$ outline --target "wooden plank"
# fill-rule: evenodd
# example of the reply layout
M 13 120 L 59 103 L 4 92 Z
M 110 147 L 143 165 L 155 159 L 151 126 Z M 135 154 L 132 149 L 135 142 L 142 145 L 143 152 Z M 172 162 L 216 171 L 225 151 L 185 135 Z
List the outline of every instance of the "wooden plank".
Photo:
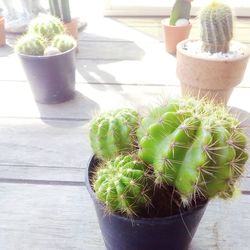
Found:
M 62 185 L 84 185 L 84 169 L 88 161 L 87 154 L 85 158 L 80 167 L 64 167 L 60 166 L 40 165 L 26 165 L 22 164 L 16 165 L 8 164 L 0 164 L 0 183 L 29 183 L 45 185 L 45 184 Z
M 0 184 L 0 200 L 1 204 L 0 211 L 0 242 L 5 250 L 13 250 L 18 248 L 18 250 L 34 249 L 45 250 L 64 250 L 73 249 L 104 250 L 104 247 L 93 206 L 87 191 L 81 186 L 66 186 L 15 184 Z M 210 202 L 189 250 L 213 250 L 217 249 L 222 250 L 247 250 L 249 245 L 249 230 L 250 232 L 249 214 L 250 196 L 242 195 L 237 200 L 233 200 L 229 202 L 219 201 L 214 201 Z
M 115 60 L 106 60 L 102 59 L 94 60 L 77 60 L 76 80 L 80 83 L 97 83 L 120 84 L 164 85 L 175 86 L 179 86 L 179 82 L 176 76 L 176 58 L 165 52 L 162 43 L 160 46 L 156 45 L 155 49 L 148 50 L 144 57 L 140 60 L 127 60 L 123 59 Z M 1 74 L 0 85 L 6 81 L 26 81 L 26 77 L 24 73 L 23 69 L 16 56 L 13 55 L 7 58 L 0 58 L 0 62 L 2 69 Z M 250 64 L 248 64 L 243 80 L 239 86 L 250 87 Z M 108 53 L 112 53 L 112 46 L 107 48 L 111 51 L 105 52 L 108 57 Z M 126 50 L 122 52 L 126 55 Z M 94 56 L 94 52 L 92 51 L 92 55 Z
M 42 119 L 45 123 L 53 125 L 53 121 L 61 121 L 65 122 L 69 121 L 69 123 L 74 122 L 82 124 L 90 119 L 99 111 L 103 111 L 121 107 L 130 107 L 135 108 L 140 111 L 146 110 L 150 107 L 161 104 L 170 97 L 175 97 L 180 95 L 180 87 L 162 86 L 121 85 L 95 84 L 76 84 L 77 93 L 74 99 L 64 103 L 51 105 L 39 104 L 36 103 L 33 98 L 30 90 L 28 84 L 22 83 L 5 82 L 0 84 L 1 91 L 0 92 L 0 119 L 4 118 L 8 122 L 12 123 L 12 118 L 23 118 L 32 123 L 33 119 Z M 250 107 L 246 105 L 250 94 L 250 88 L 235 88 L 229 101 L 229 105 L 238 109 L 235 113 L 245 115 L 242 119 L 247 121 L 249 124 L 249 117 Z M 0 120 L 0 126 L 5 123 Z
M 11 83 L 7 82 L 6 84 L 0 84 L 2 91 L 0 91 L 0 117 L 8 119 L 17 118 L 24 118 L 28 119 L 37 118 L 41 118 L 45 123 L 54 125 L 52 121 L 56 120 L 65 122 L 70 121 L 68 126 L 71 127 L 70 122 L 74 122 L 82 124 L 87 120 L 93 117 L 94 114 L 101 110 L 103 111 L 121 107 L 133 107 L 139 110 L 144 110 L 146 106 L 150 106 L 164 100 L 169 95 L 175 95 L 179 94 L 179 88 L 166 86 L 160 87 L 147 86 L 143 87 L 135 85 L 127 86 L 99 84 L 100 85 L 80 84 L 76 85 L 77 92 L 76 96 L 73 100 L 59 104 L 48 105 L 35 103 L 28 85 L 24 83 Z M 0 124 L 4 124 L 1 119 Z M 8 97 L 12 95 L 12 99 Z
M 29 249 L 50 250 L 66 250 L 70 249 L 79 250 L 86 249 L 90 250 L 105 249 L 103 245 L 101 236 L 95 215 L 93 206 L 87 193 L 82 186 L 78 187 L 74 186 L 66 186 L 14 184 L 0 184 L 0 200 L 1 204 L 0 211 L 0 245 L 6 250 L 25 250 Z
M 83 163 L 86 162 L 91 154 L 90 146 L 88 140 L 88 126 L 85 122 L 56 121 L 45 123 L 39 120 L 21 119 L 1 119 L 1 126 L 0 161 L 2 165 L 27 165 L 59 167 L 65 167 L 81 168 Z

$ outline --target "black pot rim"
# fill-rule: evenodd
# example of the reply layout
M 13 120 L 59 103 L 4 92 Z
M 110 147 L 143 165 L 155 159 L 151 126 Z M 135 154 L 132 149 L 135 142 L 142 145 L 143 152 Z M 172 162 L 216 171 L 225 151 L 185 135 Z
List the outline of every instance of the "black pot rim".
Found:
M 121 220 L 127 221 L 140 222 L 140 224 L 150 224 L 151 221 L 157 222 L 159 224 L 163 224 L 167 221 L 175 220 L 177 218 L 181 216 L 187 216 L 197 210 L 199 210 L 201 209 L 208 204 L 209 200 L 204 203 L 205 204 L 198 205 L 198 206 L 182 213 L 177 214 L 165 217 L 158 217 L 146 218 L 142 217 L 136 218 L 131 218 L 120 215 L 116 213 L 111 213 L 112 216 L 120 219 Z M 89 158 L 88 162 L 87 167 L 85 171 L 85 182 L 87 189 L 90 194 L 91 197 L 105 209 L 105 204 L 97 198 L 96 193 L 94 192 L 90 183 L 89 174 L 89 167 L 92 163 L 94 161 L 95 155 L 93 155 Z
M 69 50 L 68 50 L 64 52 L 59 53 L 61 54 L 49 55 L 29 55 L 16 52 L 17 54 L 18 55 L 22 57 L 31 58 L 38 58 L 42 60 L 44 59 L 45 60 L 48 58 L 56 57 L 61 56 L 68 53 L 72 53 L 70 52 L 74 50 L 77 48 L 77 44 L 75 44 L 75 46 Z

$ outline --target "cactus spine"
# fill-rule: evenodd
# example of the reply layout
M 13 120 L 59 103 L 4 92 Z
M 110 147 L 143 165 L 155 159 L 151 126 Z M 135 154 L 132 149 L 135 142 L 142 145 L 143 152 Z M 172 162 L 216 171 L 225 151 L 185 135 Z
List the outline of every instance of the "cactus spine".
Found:
M 176 0 L 175 4 L 174 5 L 170 16 L 170 20 L 169 24 L 175 26 L 178 19 L 184 19 L 189 20 L 190 16 L 191 5 L 191 1 L 181 0 Z
M 61 35 L 56 35 L 53 39 L 51 43 L 51 47 L 52 46 L 56 48 L 60 50 L 58 51 L 64 52 L 69 50 L 76 46 L 76 42 L 74 38 L 66 34 L 59 34 Z
M 244 169 L 243 167 L 247 159 L 246 146 L 246 139 L 236 119 L 225 110 L 224 108 L 200 101 L 189 100 L 187 101 L 173 102 L 157 111 L 153 110 L 149 117 L 144 118 L 138 131 L 139 143 L 139 157 L 145 162 L 152 165 L 155 173 L 155 182 L 160 185 L 165 184 L 174 186 L 180 194 L 183 200 L 188 202 L 195 198 L 196 195 L 201 195 L 208 199 L 218 195 L 225 198 L 229 198 L 232 194 L 232 190 L 236 181 L 242 173 Z
M 38 35 L 32 34 L 27 34 L 23 36 L 17 41 L 15 48 L 16 52 L 20 53 L 21 54 L 32 55 L 37 56 L 41 56 L 44 54 L 44 50 L 46 47 L 46 43 L 42 37 Z
M 49 41 L 56 35 L 65 33 L 63 23 L 57 18 L 53 16 L 42 14 L 36 18 L 32 20 L 28 28 L 28 32 L 37 34 L 43 37 Z
M 233 36 L 233 17 L 231 8 L 227 5 L 217 1 L 213 1 L 201 11 L 200 17 L 201 27 L 201 39 L 203 43 L 203 50 L 207 52 L 213 53 L 220 52 L 224 53 L 228 52 L 229 48 L 229 43 Z
M 138 121 L 139 117 L 136 111 L 128 109 L 122 109 L 112 112 L 104 113 L 99 116 L 93 120 L 90 126 L 90 140 L 92 148 L 95 154 L 100 158 L 106 160 L 116 156 L 121 153 L 126 152 L 133 151 L 135 148 L 135 132 L 138 126 Z
M 113 160 L 106 162 L 103 167 L 97 170 L 95 177 L 93 186 L 95 191 L 98 198 L 106 204 L 109 211 L 112 212 L 118 212 L 123 213 L 129 216 L 136 214 L 142 208 L 147 206 L 149 201 L 147 194 L 147 186 L 148 180 L 145 173 L 145 165 L 142 163 L 134 159 L 133 156 L 128 155 L 126 156 L 119 156 Z

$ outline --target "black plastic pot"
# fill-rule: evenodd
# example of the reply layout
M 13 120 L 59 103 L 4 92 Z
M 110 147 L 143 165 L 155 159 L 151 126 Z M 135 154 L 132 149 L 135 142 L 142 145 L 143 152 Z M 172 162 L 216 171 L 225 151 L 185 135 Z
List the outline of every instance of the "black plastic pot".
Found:
M 63 102 L 71 99 L 74 97 L 75 89 L 75 48 L 57 55 L 45 56 L 34 56 L 19 54 L 20 59 L 34 95 L 35 100 L 40 103 L 45 103 L 50 104 Z
M 197 207 L 184 213 L 162 218 L 140 218 L 131 220 L 131 219 L 115 214 L 109 214 L 105 213 L 105 205 L 97 199 L 95 194 L 92 189 L 90 184 L 91 174 L 98 163 L 95 157 L 92 157 L 87 168 L 86 179 L 86 185 L 89 192 L 94 203 L 100 227 L 107 250 L 186 250 L 188 247 L 194 235 L 200 221 L 205 211 L 207 203 Z

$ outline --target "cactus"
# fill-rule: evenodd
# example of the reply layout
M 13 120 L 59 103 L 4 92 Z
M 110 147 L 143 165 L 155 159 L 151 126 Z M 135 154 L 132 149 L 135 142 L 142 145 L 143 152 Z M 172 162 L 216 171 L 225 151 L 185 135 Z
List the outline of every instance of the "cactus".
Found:
M 44 54 L 45 46 L 46 48 L 46 43 L 42 37 L 38 35 L 32 34 L 27 34 L 23 36 L 17 41 L 17 42 L 15 46 L 15 51 L 18 53 L 22 54 L 38 56 L 42 56 Z
M 169 24 L 174 26 L 176 25 L 176 21 L 180 19 L 184 19 L 189 20 L 190 16 L 191 4 L 191 0 L 176 0 L 176 1 L 171 12 Z
M 49 41 L 52 40 L 54 36 L 65 33 L 63 23 L 57 18 L 53 16 L 42 14 L 36 18 L 32 20 L 28 28 L 28 32 L 38 34 L 42 36 Z
M 62 52 L 68 51 L 69 50 L 76 46 L 76 42 L 74 38 L 73 37 L 66 34 L 59 34 L 61 35 L 56 35 L 53 39 L 51 43 L 52 47 L 54 47 L 58 49 Z
M 110 159 L 114 157 L 123 152 L 131 151 L 135 149 L 135 132 L 138 126 L 138 121 L 139 117 L 136 111 L 128 109 L 122 109 L 112 112 L 104 113 L 99 116 L 93 120 L 90 126 L 90 137 L 91 145 L 95 154 L 102 159 Z
M 202 46 L 204 51 L 212 53 L 220 52 L 224 53 L 228 52 L 229 48 L 229 43 L 233 36 L 233 21 L 232 10 L 228 5 L 221 3 L 217 1 L 213 1 L 201 11 L 200 17 L 201 27 L 201 39 L 203 44 Z
M 231 115 L 225 108 L 201 101 L 190 99 L 189 100 L 173 101 L 165 106 L 152 111 L 150 115 L 144 118 L 138 131 L 139 147 L 139 156 L 144 162 L 153 166 L 155 177 L 155 183 L 161 185 L 165 184 L 174 186 L 181 196 L 183 202 L 189 202 L 194 199 L 196 195 L 203 196 L 207 199 L 211 198 L 217 195 L 221 197 L 228 198 L 232 195 L 235 183 L 244 171 L 244 165 L 247 159 L 246 144 L 246 138 L 242 130 L 239 126 L 238 120 Z
M 133 156 L 128 155 L 126 156 L 119 156 L 112 160 L 105 163 L 102 167 L 97 170 L 93 183 L 94 189 L 98 198 L 106 204 L 108 211 L 113 212 L 118 212 L 126 214 L 128 216 L 132 216 L 136 214 L 142 208 L 147 206 L 149 202 L 147 186 L 148 180 L 145 173 L 146 172 L 145 165 L 134 158 Z
M 44 51 L 44 56 L 51 56 L 60 54 L 62 52 L 57 48 L 52 46 L 48 46 Z

